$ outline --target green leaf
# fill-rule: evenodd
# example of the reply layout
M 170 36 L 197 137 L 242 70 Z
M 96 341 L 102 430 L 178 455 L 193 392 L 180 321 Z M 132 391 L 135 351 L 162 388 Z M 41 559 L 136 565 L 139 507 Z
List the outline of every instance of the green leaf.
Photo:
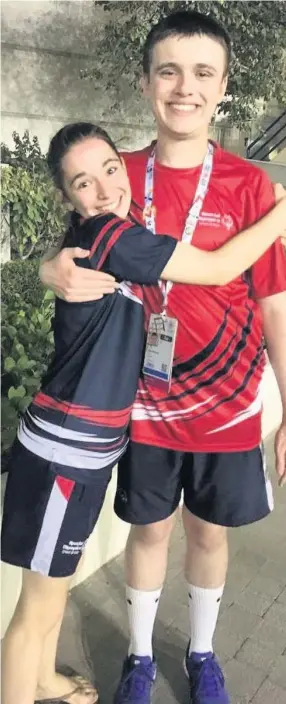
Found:
M 25 386 L 30 390 L 37 390 L 39 387 L 40 382 L 38 378 L 35 377 L 25 378 Z
M 28 356 L 24 354 L 18 359 L 17 364 L 17 368 L 21 370 L 24 370 L 28 368 L 29 362 Z
M 27 408 L 31 402 L 32 400 L 32 396 L 26 396 L 26 397 L 20 400 L 18 404 L 18 408 L 19 412 L 24 413 Z
M 15 327 L 11 325 L 8 325 L 6 329 L 7 331 L 7 333 L 11 339 L 14 339 L 16 337 L 17 333 L 17 331 Z
M 24 398 L 26 394 L 26 390 L 24 386 L 22 385 L 21 385 L 16 388 L 14 386 L 10 387 L 8 393 L 8 397 L 9 399 L 13 399 Z
M 27 364 L 26 367 L 28 369 L 33 369 L 37 364 L 36 360 L 32 359 L 32 360 L 29 359 Z
M 15 427 L 4 428 L 2 429 L 1 440 L 2 451 L 4 451 L 8 450 L 11 446 L 15 438 L 17 425 L 18 423 L 18 416 L 15 410 Z
M 24 354 L 25 352 L 24 346 L 22 344 L 18 343 L 15 346 L 15 348 L 17 352 L 20 356 Z
M 2 427 L 6 427 L 12 424 L 16 424 L 18 418 L 17 413 L 15 409 L 11 404 L 8 398 L 2 396 L 1 399 L 1 409 L 2 423 Z
M 44 333 L 48 333 L 49 332 L 51 328 L 51 324 L 50 320 L 44 320 L 44 321 L 41 327 L 41 331 Z
M 55 295 L 53 291 L 49 290 L 47 290 L 44 295 L 44 299 L 43 297 L 44 302 L 49 301 L 54 301 L 55 299 Z
M 15 360 L 11 357 L 7 357 L 4 362 L 4 368 L 6 372 L 10 372 L 15 366 Z
M 35 369 L 34 376 L 39 379 L 40 379 L 42 375 L 42 370 L 38 370 L 40 369 L 36 370 Z

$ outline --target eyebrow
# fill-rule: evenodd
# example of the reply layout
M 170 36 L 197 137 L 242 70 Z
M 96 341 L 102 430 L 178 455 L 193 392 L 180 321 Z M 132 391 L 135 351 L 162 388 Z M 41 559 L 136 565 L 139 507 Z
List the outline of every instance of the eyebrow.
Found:
M 197 68 L 210 70 L 216 73 L 217 73 L 217 69 L 213 66 L 205 63 L 200 63 L 196 64 L 196 66 Z
M 86 172 L 80 172 L 73 177 L 69 184 L 70 186 L 71 187 L 77 179 L 88 176 Z M 119 157 L 111 157 L 109 158 L 103 162 L 102 166 L 103 168 L 107 166 L 109 163 L 114 162 L 118 162 L 120 161 Z
M 180 65 L 174 62 L 163 62 L 156 67 L 156 71 L 158 72 L 166 68 L 172 68 L 177 70 L 180 69 Z M 205 63 L 199 63 L 194 65 L 196 66 L 194 67 L 201 69 L 205 69 L 210 70 L 216 73 L 217 73 L 217 69 L 215 67 Z
M 81 173 L 76 174 L 72 179 L 69 184 L 71 186 L 72 186 L 74 182 L 78 179 L 83 177 L 87 175 L 85 172 L 81 172 Z
M 116 157 L 112 157 L 108 158 L 105 162 L 103 162 L 102 166 L 105 167 L 108 163 L 112 162 L 116 162 L 120 161 L 119 157 L 115 156 Z

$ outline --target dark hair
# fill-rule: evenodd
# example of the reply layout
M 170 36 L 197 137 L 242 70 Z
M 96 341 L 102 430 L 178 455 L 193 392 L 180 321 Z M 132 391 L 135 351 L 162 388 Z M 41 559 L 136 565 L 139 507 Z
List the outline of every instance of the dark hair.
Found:
M 119 156 L 118 151 L 113 141 L 109 136 L 106 131 L 99 126 L 88 122 L 79 122 L 66 125 L 57 132 L 51 140 L 47 156 L 47 164 L 55 184 L 58 188 L 63 189 L 63 181 L 61 165 L 62 159 L 72 146 L 86 138 L 93 137 L 100 139 L 108 144 L 115 153 Z
M 226 57 L 225 75 L 227 75 L 231 58 L 231 40 L 225 28 L 211 16 L 202 14 L 194 11 L 177 11 L 160 20 L 155 26 L 153 26 L 146 39 L 143 51 L 143 73 L 149 77 L 153 50 L 156 44 L 169 37 L 190 37 L 194 35 L 207 36 L 215 40 L 224 48 Z

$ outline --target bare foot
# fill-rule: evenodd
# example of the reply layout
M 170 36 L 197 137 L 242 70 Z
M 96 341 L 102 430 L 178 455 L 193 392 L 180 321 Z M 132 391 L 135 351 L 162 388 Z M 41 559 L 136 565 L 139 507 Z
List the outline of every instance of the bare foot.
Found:
M 66 677 L 56 672 L 53 682 L 49 683 L 49 685 L 45 687 L 38 686 L 36 696 L 36 702 L 47 702 L 58 701 L 65 702 L 68 704 L 95 704 L 98 700 L 98 695 L 97 691 L 86 678 L 84 678 L 78 675 L 71 677 Z

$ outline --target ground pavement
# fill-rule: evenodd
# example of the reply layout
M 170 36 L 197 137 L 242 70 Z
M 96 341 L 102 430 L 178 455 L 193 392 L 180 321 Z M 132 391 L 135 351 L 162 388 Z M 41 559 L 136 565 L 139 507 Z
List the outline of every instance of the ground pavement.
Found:
M 270 517 L 253 526 L 231 531 L 230 538 L 231 561 L 227 586 L 225 590 L 215 642 L 216 651 L 223 665 L 233 704 L 286 704 L 286 488 L 275 490 L 276 508 Z M 113 691 L 121 670 L 122 660 L 127 648 L 127 638 L 124 596 L 123 559 L 119 556 L 71 592 L 60 639 L 59 662 L 95 679 L 99 688 L 101 704 L 111 704 Z M 153 704 L 188 704 L 188 691 L 182 668 L 182 663 L 188 638 L 188 615 L 186 591 L 182 569 L 184 546 L 182 526 L 179 520 L 171 545 L 167 583 L 160 604 L 156 625 L 154 645 L 158 663 L 159 673 L 154 691 Z M 268 457 L 273 467 L 273 456 L 269 449 L 274 443 L 272 438 L 267 442 Z

